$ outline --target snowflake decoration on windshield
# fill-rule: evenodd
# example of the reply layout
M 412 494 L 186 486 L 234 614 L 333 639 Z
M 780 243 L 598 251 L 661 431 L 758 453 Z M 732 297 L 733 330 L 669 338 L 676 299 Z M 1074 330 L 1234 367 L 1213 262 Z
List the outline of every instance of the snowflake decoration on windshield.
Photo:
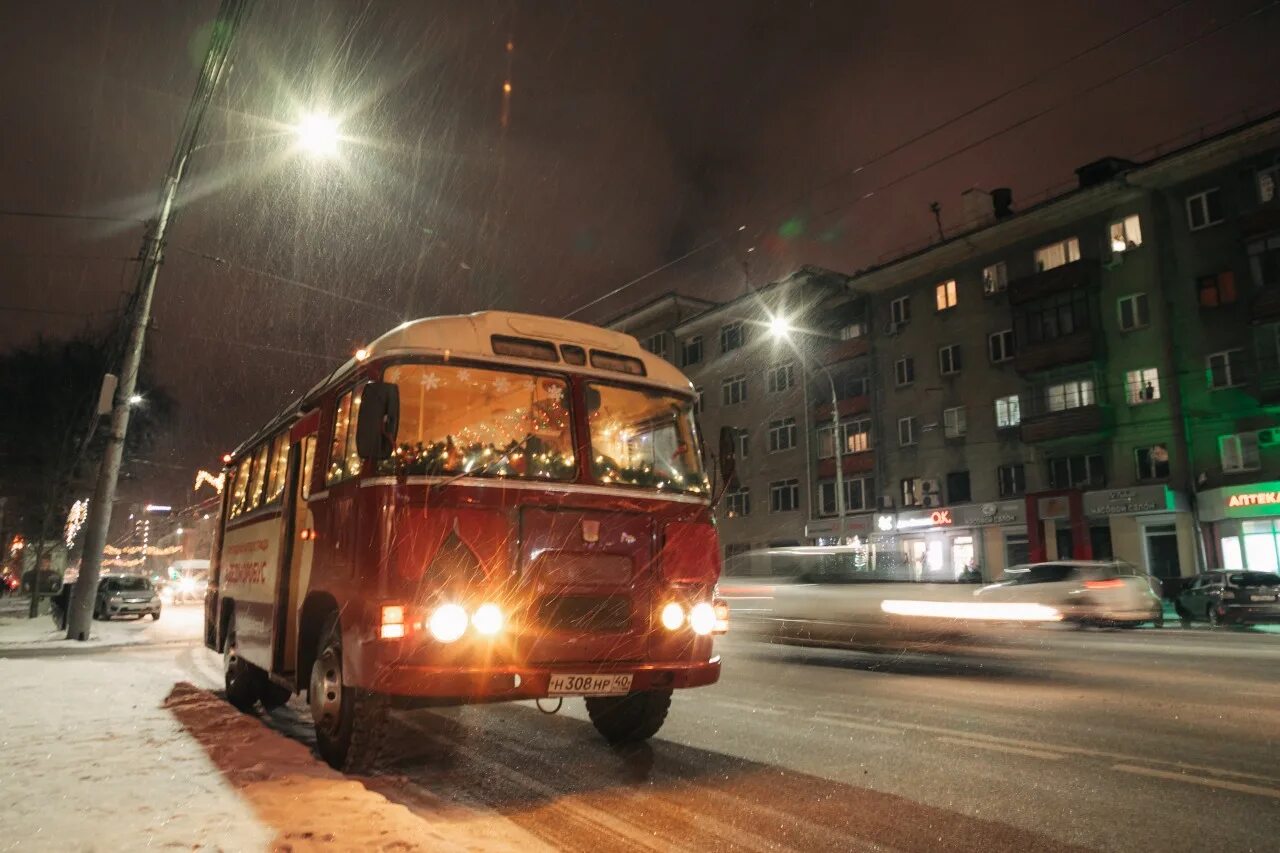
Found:
M 521 381 L 520 386 L 522 390 L 532 392 L 535 388 L 536 384 L 532 378 L 527 377 Z
M 421 376 L 420 380 L 420 384 L 428 390 L 434 390 L 441 385 L 440 377 L 430 371 Z
M 499 393 L 507 393 L 511 388 L 511 384 L 507 378 L 499 375 L 494 381 L 493 384 L 494 389 Z
M 462 382 L 469 382 L 472 376 L 471 371 L 467 369 L 460 369 L 457 374 L 458 379 Z
M 551 398 L 558 401 L 562 400 L 564 395 L 564 387 L 558 384 L 555 384 L 546 389 Z

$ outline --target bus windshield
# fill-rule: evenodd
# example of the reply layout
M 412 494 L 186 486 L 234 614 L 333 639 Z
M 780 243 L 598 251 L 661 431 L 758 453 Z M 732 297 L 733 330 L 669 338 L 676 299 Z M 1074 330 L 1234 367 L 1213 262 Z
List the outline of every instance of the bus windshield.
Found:
M 381 465 L 383 471 L 412 474 L 465 474 L 469 476 L 562 480 L 571 480 L 576 472 L 567 381 L 559 377 L 495 369 L 434 364 L 401 364 L 387 367 L 384 380 L 398 385 L 400 404 L 399 424 L 392 458 Z
M 692 400 L 660 391 L 592 383 L 587 388 L 588 419 L 590 424 L 593 474 L 596 481 L 695 494 L 706 494 L 708 483 L 702 469 L 692 417 Z

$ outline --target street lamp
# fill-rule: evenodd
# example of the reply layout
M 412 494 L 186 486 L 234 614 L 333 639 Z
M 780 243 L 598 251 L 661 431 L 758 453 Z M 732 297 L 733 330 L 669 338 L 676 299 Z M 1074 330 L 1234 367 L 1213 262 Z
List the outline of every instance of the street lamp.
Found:
M 338 119 L 324 113 L 310 113 L 303 116 L 294 129 L 299 146 L 313 154 L 325 157 L 337 156 L 341 137 Z
M 842 546 L 845 540 L 846 524 L 846 514 L 843 471 L 843 460 L 844 442 L 841 434 L 837 387 L 834 378 L 826 365 L 819 363 L 818 366 L 828 381 L 830 387 L 832 411 L 833 442 L 835 449 L 835 471 L 836 505 L 838 517 L 838 541 Z M 784 340 L 791 344 L 801 362 L 802 367 L 806 366 L 806 360 L 791 338 L 793 326 L 789 319 L 780 315 L 775 315 L 769 318 L 768 326 L 771 336 L 776 340 Z

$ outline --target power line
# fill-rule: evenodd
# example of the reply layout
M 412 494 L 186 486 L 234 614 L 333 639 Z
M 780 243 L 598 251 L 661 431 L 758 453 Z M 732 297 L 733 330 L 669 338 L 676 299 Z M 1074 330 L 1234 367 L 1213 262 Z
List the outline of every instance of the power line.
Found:
M 33 218 L 109 222 L 119 224 L 145 224 L 145 220 L 92 214 L 83 214 L 47 211 L 34 211 L 10 209 L 0 209 L 0 216 L 20 218 Z
M 298 350 L 218 337 L 202 335 L 191 335 L 196 339 L 219 343 L 224 345 L 275 353 L 313 358 L 336 362 L 345 362 L 348 357 Z
M 1265 5 L 1234 19 L 1225 22 L 1165 52 L 1072 95 L 1052 106 L 1039 111 L 1004 128 L 938 158 L 846 203 L 822 211 L 819 215 L 826 216 L 865 200 L 897 184 L 1029 123 L 1063 106 L 1073 99 L 1116 81 L 1191 46 L 1220 31 L 1271 9 L 1280 1 L 1273 0 Z M 1110 44 L 1188 4 L 1186 0 L 1152 15 L 1061 61 L 1048 69 L 960 114 L 937 125 L 872 158 L 860 166 L 844 170 L 796 198 L 791 204 L 797 203 L 846 176 L 857 173 L 899 151 L 1043 79 L 1050 74 L 1094 51 Z M 687 253 L 616 288 L 604 297 L 594 300 L 564 316 L 569 317 L 631 287 L 703 250 L 726 240 L 727 235 L 714 237 Z
M 18 306 L 0 305 L 0 312 L 11 313 L 17 313 L 70 316 L 98 316 L 116 313 L 114 309 L 106 309 L 95 311 L 85 311 L 58 309 L 46 309 Z

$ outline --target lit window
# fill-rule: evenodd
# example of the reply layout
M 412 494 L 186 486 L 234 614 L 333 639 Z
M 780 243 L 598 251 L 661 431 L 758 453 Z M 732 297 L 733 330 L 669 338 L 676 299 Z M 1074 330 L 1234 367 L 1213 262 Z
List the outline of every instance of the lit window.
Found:
M 902 504 L 905 508 L 919 505 L 922 501 L 922 486 L 920 478 L 913 478 L 905 478 L 900 481 Z
M 1148 299 L 1146 293 L 1136 293 L 1118 299 L 1119 328 L 1123 331 L 1129 331 L 1147 326 L 1150 321 Z
M 937 311 L 941 312 L 955 307 L 957 303 L 956 280 L 949 280 L 939 284 L 935 287 L 935 298 Z
M 1014 335 L 1012 329 L 1007 329 L 989 335 L 989 358 L 992 363 L 1000 363 L 1010 360 L 1014 354 Z
M 1219 188 L 1213 188 L 1186 198 L 1186 207 L 1189 229 L 1195 231 L 1223 222 L 1223 215 Z
M 269 470 L 265 503 L 270 504 L 275 503 L 282 496 L 285 486 L 289 455 L 289 437 L 287 432 L 279 435 L 273 440 L 271 447 L 271 458 Z
M 1125 388 L 1127 402 L 1131 405 L 1137 405 L 1152 402 L 1160 399 L 1160 388 L 1158 370 L 1154 368 L 1145 368 L 1126 372 Z
M 1034 254 L 1034 259 L 1037 270 L 1042 271 L 1050 270 L 1080 260 L 1080 255 L 1078 238 L 1072 237 L 1037 249 Z
M 1142 238 L 1139 215 L 1134 214 L 1111 224 L 1109 229 L 1110 245 L 1113 253 L 1122 253 L 1134 249 L 1142 244 Z
M 1008 284 L 1007 268 L 1005 262 L 1000 261 L 983 269 L 982 273 L 984 294 L 992 294 L 1004 291 Z
M 1167 479 L 1170 475 L 1169 453 L 1166 444 L 1158 444 L 1153 446 L 1135 448 L 1136 477 L 1140 480 L 1146 480 Z
M 839 331 L 839 338 L 842 340 L 851 340 L 863 337 L 866 333 L 866 325 L 860 321 L 843 327 Z
M 1230 271 L 1225 271 L 1214 275 L 1202 276 L 1197 281 L 1198 302 L 1201 308 L 1214 308 L 1224 305 L 1234 304 L 1237 300 L 1237 293 L 1234 278 L 1234 273 Z
M 967 432 L 967 421 L 965 407 L 955 407 L 943 410 L 944 433 L 945 437 L 950 438 L 963 437 Z
M 1002 429 L 1015 427 L 1020 424 L 1020 400 L 1017 394 L 995 399 L 996 427 Z
M 1260 203 L 1268 203 L 1277 197 L 1277 182 L 1280 178 L 1280 164 L 1258 171 L 1257 176 L 1258 199 Z
M 1091 378 L 1050 385 L 1045 389 L 1046 404 L 1049 411 L 1054 412 L 1093 405 L 1095 401 L 1094 394 L 1094 382 Z
M 939 370 L 942 375 L 949 375 L 957 373 L 961 370 L 961 357 L 959 345 L 949 345 L 939 349 L 938 353 L 939 359 Z

